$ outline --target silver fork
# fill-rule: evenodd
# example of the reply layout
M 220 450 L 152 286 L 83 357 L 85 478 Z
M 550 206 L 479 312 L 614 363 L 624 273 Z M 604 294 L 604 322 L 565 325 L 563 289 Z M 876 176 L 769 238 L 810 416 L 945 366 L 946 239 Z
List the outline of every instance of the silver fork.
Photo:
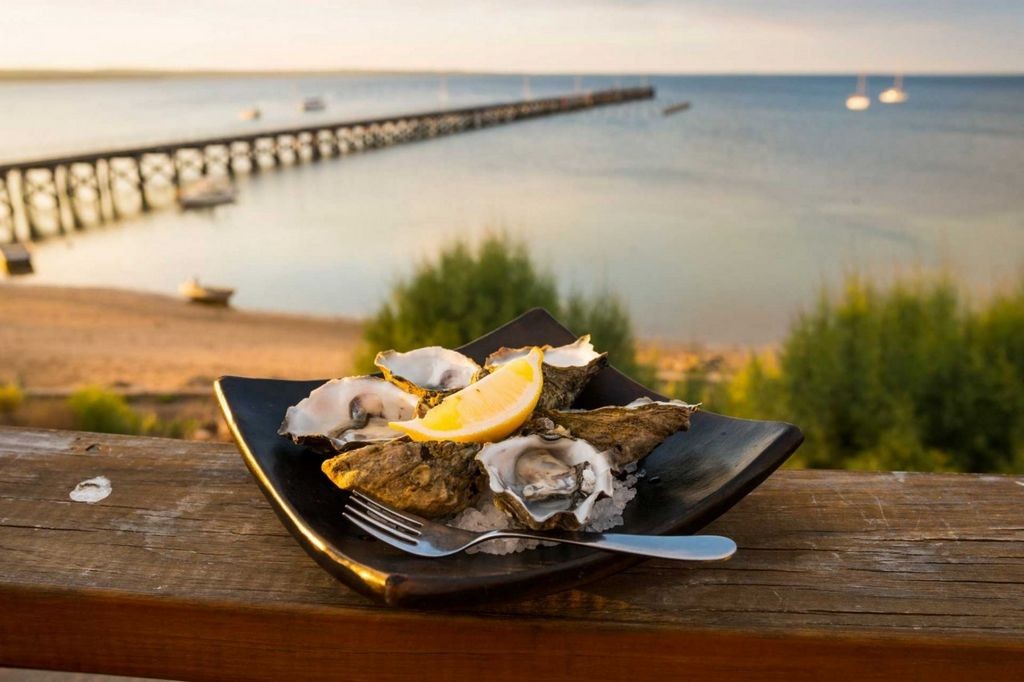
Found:
M 730 558 L 736 551 L 736 543 L 727 537 L 711 535 L 691 536 L 664 536 L 585 532 L 551 531 L 538 532 L 518 529 L 498 530 L 479 533 L 458 529 L 405 512 L 395 510 L 357 491 L 352 491 L 343 513 L 344 518 L 375 538 L 401 550 L 424 557 L 441 557 L 455 554 L 487 540 L 503 538 L 516 538 L 558 542 L 647 557 L 692 561 L 718 561 Z

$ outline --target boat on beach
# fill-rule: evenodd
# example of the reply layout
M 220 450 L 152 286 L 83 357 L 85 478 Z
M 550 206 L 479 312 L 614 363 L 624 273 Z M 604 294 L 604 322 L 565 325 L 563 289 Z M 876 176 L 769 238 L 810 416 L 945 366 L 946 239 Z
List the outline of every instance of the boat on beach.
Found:
M 201 285 L 197 277 L 192 277 L 179 285 L 179 293 L 186 299 L 191 302 L 212 305 L 228 306 L 230 299 L 235 292 L 234 288 Z
M 243 110 L 239 112 L 239 118 L 244 121 L 252 121 L 259 120 L 262 116 L 262 112 L 259 106 L 255 106 Z
M 237 198 L 237 192 L 232 182 L 227 178 L 215 178 L 205 177 L 182 187 L 179 191 L 179 204 L 184 209 L 199 209 L 210 208 L 220 205 L 234 203 Z
M 18 243 L 11 244 L 0 244 L 0 272 L 11 276 L 32 274 L 34 271 L 29 250 L 25 245 Z

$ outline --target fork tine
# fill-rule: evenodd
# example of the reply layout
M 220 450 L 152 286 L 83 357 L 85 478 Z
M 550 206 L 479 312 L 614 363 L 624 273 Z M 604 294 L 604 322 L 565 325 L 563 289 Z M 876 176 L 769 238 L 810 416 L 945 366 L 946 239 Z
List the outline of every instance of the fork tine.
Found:
M 405 535 L 397 529 L 384 525 L 363 513 L 351 508 L 346 508 L 342 516 L 376 538 L 392 544 L 397 543 L 403 548 L 416 545 L 418 541 L 415 537 L 410 537 Z
M 413 535 L 419 536 L 421 532 L 419 528 L 398 520 L 393 516 L 382 513 L 374 506 L 369 505 L 360 498 L 352 497 L 347 504 L 347 508 L 366 512 L 374 518 L 391 525 L 397 526 Z
M 385 505 L 364 494 L 354 488 L 351 492 L 352 496 L 363 502 L 364 506 L 368 506 L 382 513 L 395 517 L 400 520 L 416 526 L 423 526 L 422 521 L 416 517 L 407 513 L 403 513 Z
M 422 552 L 418 543 L 410 543 L 390 535 L 360 520 L 348 512 L 343 512 L 343 517 L 369 535 L 382 542 L 405 552 L 420 555 L 429 555 Z

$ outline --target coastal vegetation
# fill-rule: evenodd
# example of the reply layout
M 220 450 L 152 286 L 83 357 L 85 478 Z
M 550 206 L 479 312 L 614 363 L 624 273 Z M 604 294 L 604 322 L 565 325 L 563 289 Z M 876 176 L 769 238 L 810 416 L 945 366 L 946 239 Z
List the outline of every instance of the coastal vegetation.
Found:
M 980 301 L 971 301 L 953 276 L 906 278 L 885 289 L 859 276 L 850 276 L 837 296 L 821 295 L 816 305 L 798 317 L 774 356 L 753 356 L 729 379 L 715 384 L 698 375 L 670 388 L 686 398 L 703 400 L 709 409 L 748 418 L 784 419 L 800 425 L 808 440 L 791 461 L 795 466 L 885 470 L 1024 472 L 1024 278 L 1016 287 Z
M 158 436 L 177 438 L 184 438 L 194 430 L 196 425 L 192 420 L 184 419 L 161 420 L 155 413 L 143 413 L 131 407 L 123 396 L 96 386 L 76 390 L 68 399 L 68 405 L 74 416 L 74 427 L 78 430 L 109 433 Z
M 653 367 L 638 361 L 636 341 L 627 306 L 610 292 L 589 299 L 579 293 L 560 298 L 555 278 L 537 267 L 523 244 L 493 234 L 474 247 L 460 240 L 443 249 L 435 261 L 422 263 L 410 278 L 396 285 L 390 298 L 364 326 L 364 350 L 358 357 L 358 370 L 373 371 L 373 348 L 405 350 L 425 345 L 460 346 L 535 306 L 546 307 L 577 333 L 591 333 L 596 347 L 609 352 L 611 363 L 639 380 L 685 400 L 703 403 L 706 409 L 742 417 L 791 421 L 802 428 L 807 440 L 789 464 L 800 467 L 894 470 L 1024 472 L 1024 278 L 1017 287 L 981 301 L 971 301 L 952 275 L 904 278 L 885 288 L 856 275 L 846 279 L 837 295 L 823 292 L 814 306 L 797 317 L 776 351 L 752 355 L 732 373 L 711 375 L 698 367 L 672 383 L 658 382 Z
M 24 395 L 19 386 L 13 383 L 0 383 L 0 415 L 9 415 L 15 411 L 24 401 Z
M 356 362 L 357 371 L 374 372 L 373 358 L 378 349 L 408 350 L 423 346 L 438 345 L 454 348 L 474 339 L 535 307 L 546 308 L 578 334 L 590 333 L 595 346 L 608 352 L 610 362 L 640 380 L 653 376 L 652 370 L 638 361 L 632 324 L 625 304 L 614 295 L 607 294 L 589 298 L 577 292 L 560 299 L 556 279 L 535 265 L 525 245 L 502 234 L 490 234 L 475 247 L 462 240 L 455 241 L 443 248 L 435 260 L 421 263 L 410 278 L 395 285 L 390 297 L 363 327 L 364 343 Z
M 146 362 L 156 367 L 173 347 L 177 364 L 166 369 L 155 396 L 129 398 L 110 388 L 121 382 L 144 388 L 146 379 L 103 371 L 103 365 L 56 367 L 24 359 L 55 356 L 47 341 L 60 335 L 52 326 L 5 336 L 11 344 L 27 338 L 20 362 L 4 366 L 4 379 L 18 378 L 15 383 L 0 383 L 0 423 L 180 437 L 219 437 L 216 408 L 203 398 L 180 400 L 170 378 L 210 376 L 232 362 L 231 371 L 283 376 L 331 376 L 353 371 L 374 371 L 372 348 L 406 349 L 431 344 L 457 347 L 537 305 L 547 308 L 576 333 L 591 333 L 597 348 L 609 351 L 612 363 L 647 385 L 713 411 L 741 417 L 790 421 L 801 427 L 807 440 L 790 462 L 790 466 L 863 469 L 998 472 L 1024 473 L 1024 278 L 987 296 L 968 294 L 964 283 L 951 275 L 904 277 L 885 287 L 862 276 L 849 277 L 839 288 L 823 294 L 796 318 L 781 341 L 771 349 L 745 356 L 730 350 L 668 347 L 659 359 L 647 345 L 641 357 L 627 305 L 613 294 L 587 295 L 563 291 L 554 276 L 538 266 L 523 244 L 499 234 L 474 243 L 453 242 L 402 280 L 373 317 L 361 325 L 337 320 L 287 320 L 287 327 L 268 315 L 238 312 L 233 325 L 194 320 L 194 311 L 146 296 L 133 305 L 126 294 L 117 296 L 117 311 L 138 310 L 117 326 L 150 330 L 150 315 L 177 322 L 159 330 L 161 344 Z M 191 339 L 203 337 L 234 351 L 206 366 L 190 357 Z M 236 338 L 255 339 L 278 351 L 253 358 L 244 345 L 230 345 Z M 75 384 L 67 379 L 84 372 L 97 384 L 65 395 L 59 387 Z M 7 303 L 20 297 L 34 303 L 54 294 L 22 287 Z M 51 369 L 49 374 L 25 377 L 26 366 Z M 363 351 L 353 356 L 361 333 Z

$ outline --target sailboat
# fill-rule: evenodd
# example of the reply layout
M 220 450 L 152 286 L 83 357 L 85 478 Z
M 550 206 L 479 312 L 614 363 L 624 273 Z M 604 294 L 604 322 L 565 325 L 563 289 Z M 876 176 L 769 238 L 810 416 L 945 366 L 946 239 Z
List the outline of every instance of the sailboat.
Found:
M 871 99 L 866 94 L 866 74 L 859 74 L 858 79 L 858 83 L 856 92 L 848 96 L 846 100 L 846 108 L 853 111 L 860 111 L 868 109 L 871 103 Z
M 890 104 L 897 104 L 906 102 L 908 97 L 902 86 L 902 75 L 896 75 L 893 86 L 881 92 L 878 99 L 881 103 Z

